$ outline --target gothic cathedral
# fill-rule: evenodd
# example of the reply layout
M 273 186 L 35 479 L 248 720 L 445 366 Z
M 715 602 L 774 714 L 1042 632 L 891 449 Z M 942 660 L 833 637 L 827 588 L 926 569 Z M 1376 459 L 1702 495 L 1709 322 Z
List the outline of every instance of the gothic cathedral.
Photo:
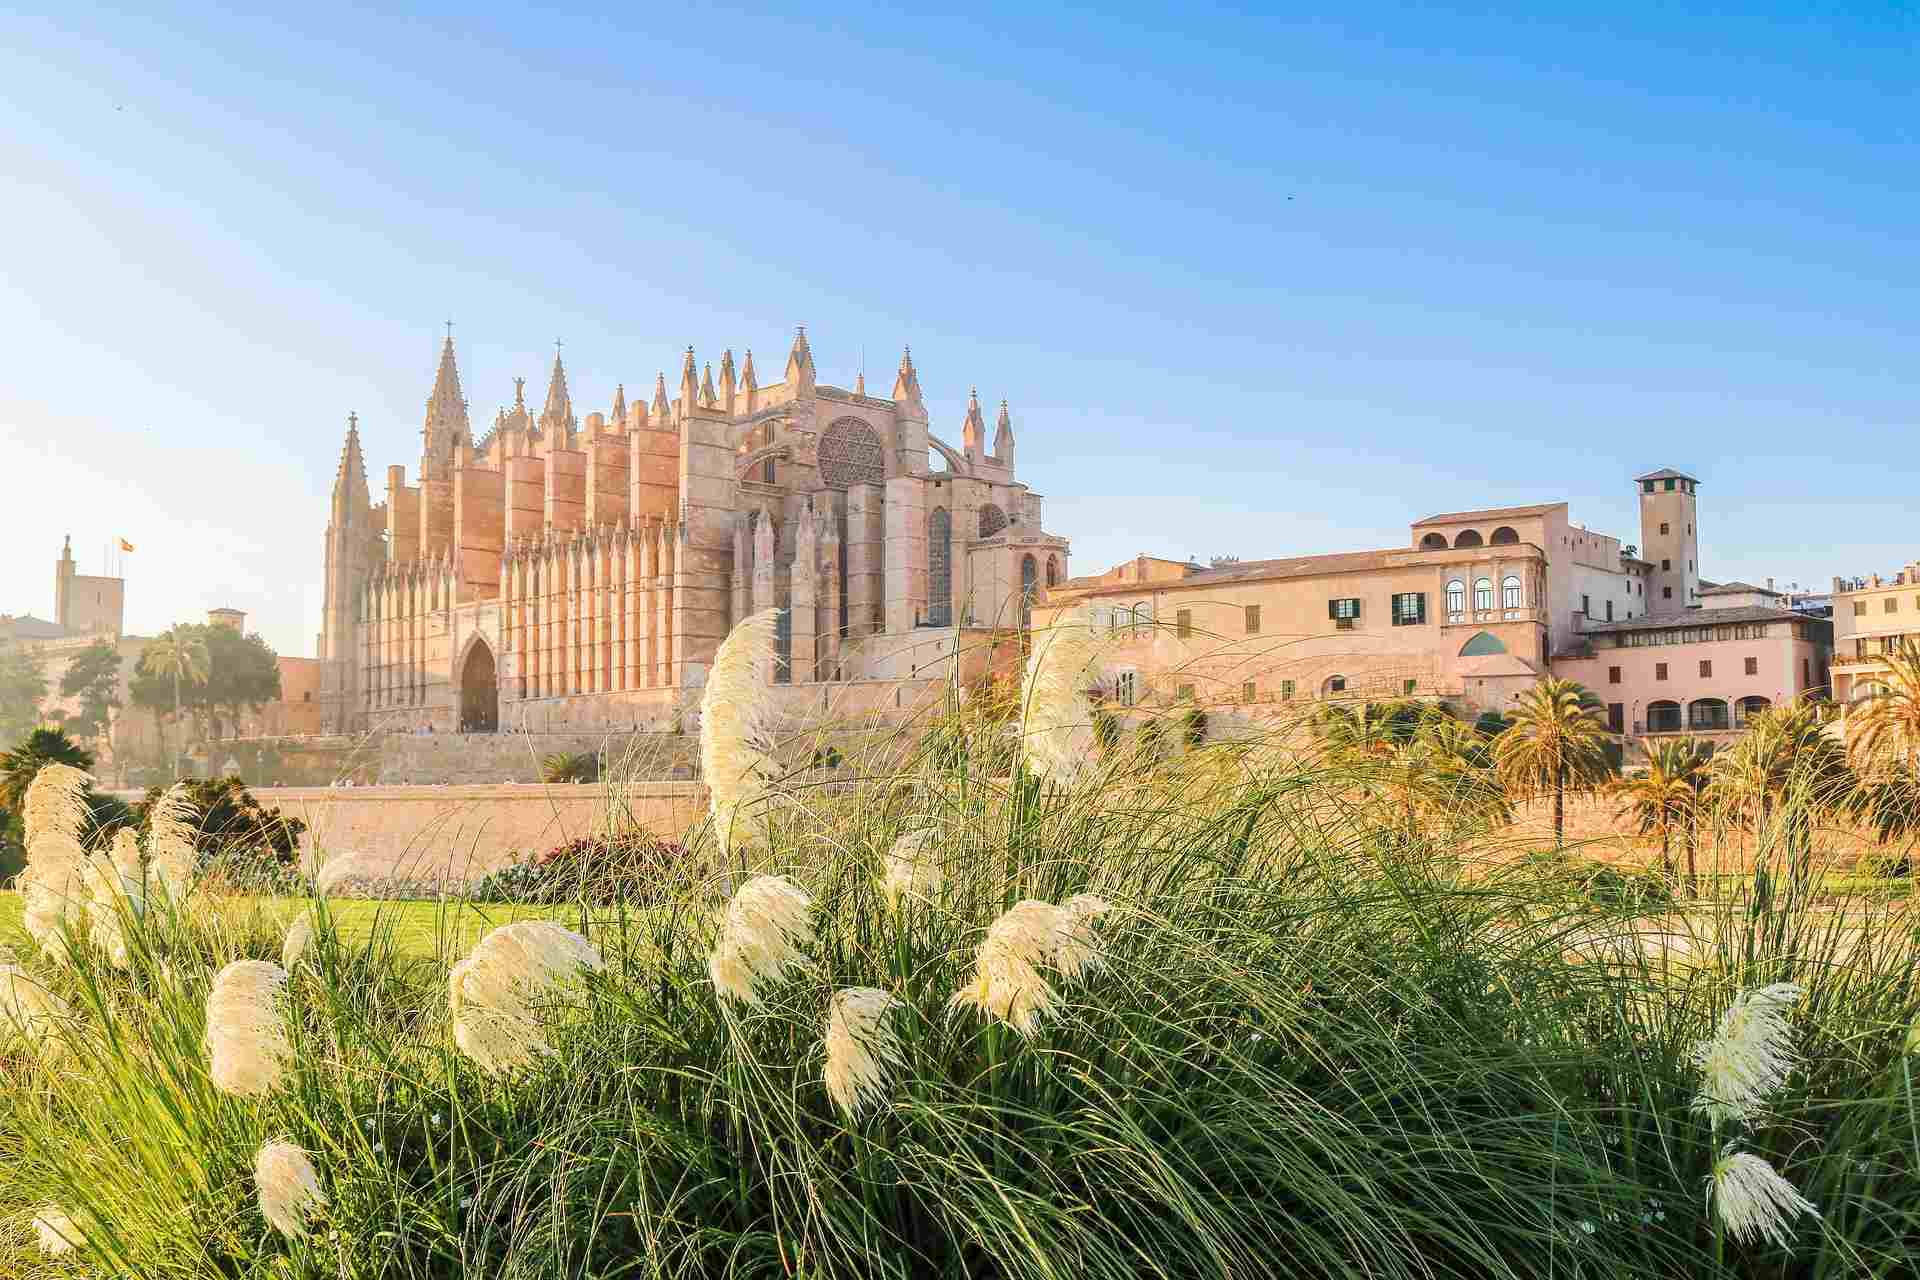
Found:
M 321 693 L 326 732 L 667 729 L 681 721 L 730 625 L 757 610 L 780 607 L 779 655 L 768 678 L 794 707 L 874 711 L 919 704 L 948 678 L 1005 663 L 1039 588 L 1066 580 L 1068 542 L 1042 532 L 1041 497 L 1016 481 L 1013 423 L 1003 401 L 990 447 L 977 393 L 970 398 L 957 449 L 931 434 L 911 353 L 903 355 L 890 399 L 818 383 L 804 330 L 798 332 L 780 383 L 758 384 L 750 350 L 737 369 L 728 350 L 717 377 L 686 351 L 674 400 L 659 374 L 650 406 L 617 390 L 610 411 L 576 419 L 557 352 L 543 408 L 535 418 L 516 379 L 515 401 L 480 438 L 472 435 L 450 335 L 426 407 L 418 483 L 408 484 L 402 465 L 387 468 L 385 501 L 373 504 L 355 418 L 350 417 L 326 534 Z

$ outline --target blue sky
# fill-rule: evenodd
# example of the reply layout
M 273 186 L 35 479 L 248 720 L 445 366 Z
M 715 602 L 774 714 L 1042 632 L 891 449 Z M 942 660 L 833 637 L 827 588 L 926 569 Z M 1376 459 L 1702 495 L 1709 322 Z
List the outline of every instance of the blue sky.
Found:
M 312 653 L 326 506 L 348 410 L 359 411 L 376 493 L 388 462 L 414 467 L 441 321 L 450 315 L 477 426 L 527 377 L 534 396 L 561 337 L 579 413 L 644 390 L 691 343 L 703 360 L 748 347 L 775 378 L 795 324 L 806 323 L 823 380 L 849 384 L 861 359 L 883 394 L 903 343 L 912 343 L 937 434 L 956 439 L 969 385 L 1014 409 L 1023 479 L 1048 496 L 1048 529 L 1072 538 L 1077 573 L 1138 554 L 1263 557 L 1401 544 L 1409 522 L 1434 511 L 1566 498 L 1576 519 L 1636 542 L 1633 473 L 1672 464 L 1702 478 L 1703 570 L 1711 576 L 1811 580 L 1892 568 L 1920 554 L 1917 94 L 1920 17 L 1913 6 L 1330 7 L 1314 10 L 992 8 L 911 15 L 894 6 L 552 8 L 419 6 L 409 18 L 339 4 L 272 11 L 180 4 L 162 13 L 70 3 L 41 12 L 0 9 L 1 452 L 10 472 L 0 610 L 48 614 L 60 534 L 71 533 L 86 572 L 112 536 L 130 538 L 129 627 L 147 633 L 216 605 L 241 607 L 281 653 Z

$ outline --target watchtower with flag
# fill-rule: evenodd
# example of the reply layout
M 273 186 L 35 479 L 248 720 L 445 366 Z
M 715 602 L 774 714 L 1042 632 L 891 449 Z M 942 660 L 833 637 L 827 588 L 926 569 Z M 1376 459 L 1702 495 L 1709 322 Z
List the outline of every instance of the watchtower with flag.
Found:
M 124 625 L 125 577 L 104 573 L 98 576 L 79 575 L 73 555 L 70 534 L 65 540 L 61 556 L 56 563 L 55 622 L 70 634 L 122 634 Z M 127 552 L 133 549 L 125 539 L 117 539 L 118 545 Z

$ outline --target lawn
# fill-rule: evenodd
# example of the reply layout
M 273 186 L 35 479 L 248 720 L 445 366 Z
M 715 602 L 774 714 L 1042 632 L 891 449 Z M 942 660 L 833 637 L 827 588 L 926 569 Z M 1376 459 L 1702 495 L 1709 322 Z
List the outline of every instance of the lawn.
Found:
M 435 955 L 441 938 L 446 937 L 448 954 L 464 954 L 488 929 L 523 918 L 553 919 L 565 923 L 578 916 L 573 908 L 428 901 L 336 900 L 329 904 L 342 938 L 361 941 L 382 925 L 390 925 L 402 951 L 423 956 Z M 15 892 L 0 893 L 0 944 L 28 953 L 34 948 L 21 927 L 23 899 Z M 290 920 L 301 908 L 302 900 L 264 898 L 250 900 L 262 909 Z

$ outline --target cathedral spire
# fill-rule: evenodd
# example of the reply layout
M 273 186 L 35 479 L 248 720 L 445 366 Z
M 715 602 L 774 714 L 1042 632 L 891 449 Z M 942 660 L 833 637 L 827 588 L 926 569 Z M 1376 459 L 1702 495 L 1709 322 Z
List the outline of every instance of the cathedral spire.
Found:
M 962 450 L 969 459 L 977 459 L 982 455 L 984 440 L 984 421 L 978 400 L 977 387 L 970 390 L 968 408 L 962 430 Z
M 545 403 L 538 425 L 540 429 L 551 441 L 551 448 L 571 448 L 577 424 L 571 406 L 564 367 L 557 342 L 556 353 Z
M 804 326 L 799 326 L 785 371 L 785 382 L 798 394 L 805 392 L 810 393 L 815 383 L 815 369 Z
M 671 410 L 667 395 L 664 372 L 660 371 L 657 375 L 655 392 L 651 408 L 649 425 L 655 429 L 663 429 L 671 426 Z
M 422 470 L 439 472 L 452 462 L 456 445 L 471 438 L 466 401 L 462 393 L 452 338 L 450 332 L 444 342 L 432 390 L 427 400 L 422 432 L 423 438 Z
M 336 523 L 345 513 L 369 511 L 372 507 L 361 443 L 357 428 L 357 413 L 350 413 L 347 430 L 337 469 L 332 498 Z
M 718 403 L 713 382 L 711 362 L 704 365 L 700 389 L 700 403 L 702 407 L 709 408 L 717 407 Z
M 617 383 L 616 390 L 611 412 L 611 418 L 617 430 L 625 430 L 628 410 L 624 394 L 624 383 Z
M 736 387 L 737 385 L 735 367 L 731 349 L 724 350 L 721 365 L 719 390 L 720 404 L 723 410 L 730 415 L 735 412 Z
M 891 398 L 911 416 L 924 418 L 925 414 L 915 367 L 911 359 L 910 346 L 904 349 Z
M 679 388 L 680 392 L 679 398 L 682 417 L 687 416 L 699 402 L 699 391 L 694 347 L 690 346 L 685 351 Z
M 854 390 L 856 396 L 864 397 L 866 394 L 866 390 L 864 378 L 864 369 L 857 372 Z
M 1010 470 L 1012 468 L 1015 448 L 1015 440 L 1007 401 L 1003 399 L 1000 406 L 993 443 L 993 457 L 997 459 Z

